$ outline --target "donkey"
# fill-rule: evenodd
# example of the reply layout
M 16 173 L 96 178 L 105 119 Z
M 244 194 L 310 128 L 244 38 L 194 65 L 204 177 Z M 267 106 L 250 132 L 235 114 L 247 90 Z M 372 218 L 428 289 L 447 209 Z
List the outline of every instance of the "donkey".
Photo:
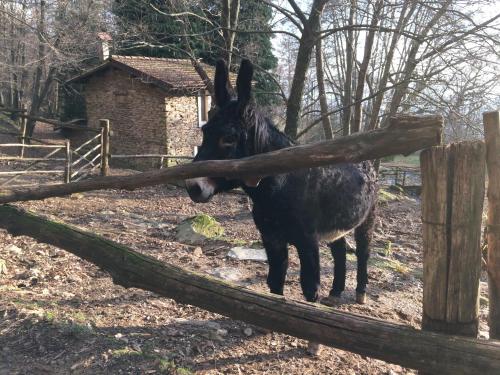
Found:
M 269 269 L 267 283 L 272 293 L 282 295 L 288 266 L 288 244 L 295 245 L 300 259 L 300 281 L 304 298 L 310 302 L 317 302 L 320 283 L 319 243 L 322 239 L 328 241 L 334 260 L 334 277 L 330 297 L 340 297 L 345 287 L 347 246 L 345 235 L 353 230 L 356 243 L 357 269 L 356 301 L 365 304 L 367 279 L 367 263 L 369 256 L 369 246 L 374 226 L 377 189 L 376 174 L 370 161 L 357 164 L 338 164 L 333 166 L 312 168 L 258 179 L 194 178 L 185 181 L 189 196 L 194 202 L 205 203 L 214 195 L 240 186 L 253 201 L 253 219 L 261 235 L 268 259 Z M 258 110 L 252 98 L 252 85 L 253 67 L 250 61 L 243 59 L 237 79 L 237 100 L 232 99 L 228 87 L 228 69 L 223 61 L 217 61 L 214 84 L 217 112 L 202 128 L 203 140 L 194 161 L 236 159 L 284 148 L 295 144 Z

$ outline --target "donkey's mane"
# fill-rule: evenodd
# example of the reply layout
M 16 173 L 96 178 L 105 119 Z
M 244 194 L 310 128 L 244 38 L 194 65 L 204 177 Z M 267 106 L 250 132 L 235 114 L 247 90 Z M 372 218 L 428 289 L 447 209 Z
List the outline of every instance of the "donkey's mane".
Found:
M 291 146 L 295 144 L 295 142 L 276 127 L 272 121 L 253 106 L 247 111 L 247 120 L 250 124 L 249 128 L 254 128 L 254 152 L 258 154 L 275 150 Z

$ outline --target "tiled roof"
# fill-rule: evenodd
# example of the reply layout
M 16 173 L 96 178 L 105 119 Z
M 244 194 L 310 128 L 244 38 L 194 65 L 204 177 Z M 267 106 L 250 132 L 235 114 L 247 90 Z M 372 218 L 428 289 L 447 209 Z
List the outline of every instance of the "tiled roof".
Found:
M 190 60 L 184 59 L 157 58 L 138 56 L 127 56 L 113 55 L 106 62 L 91 70 L 71 79 L 67 82 L 77 82 L 85 79 L 97 72 L 112 66 L 125 70 L 130 73 L 141 78 L 146 81 L 165 89 L 184 90 L 189 90 L 193 91 L 202 89 L 206 87 L 202 79 L 193 66 Z M 200 62 L 210 79 L 214 78 L 215 68 Z M 232 73 L 230 77 L 233 84 L 235 83 L 235 77 Z

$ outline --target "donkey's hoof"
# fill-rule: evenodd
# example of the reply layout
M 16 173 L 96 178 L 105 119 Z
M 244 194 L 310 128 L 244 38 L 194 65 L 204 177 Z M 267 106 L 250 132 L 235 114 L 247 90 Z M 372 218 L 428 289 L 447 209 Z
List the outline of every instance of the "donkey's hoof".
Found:
M 359 304 L 365 304 L 366 302 L 366 293 L 364 293 L 356 292 L 356 302 Z
M 315 357 L 319 356 L 320 353 L 322 349 L 322 347 L 319 343 L 313 342 L 308 342 L 307 353 L 308 354 L 311 356 Z
M 339 304 L 341 300 L 341 297 L 339 296 L 330 295 L 326 297 L 321 299 L 320 302 L 322 304 L 331 307 L 333 307 Z

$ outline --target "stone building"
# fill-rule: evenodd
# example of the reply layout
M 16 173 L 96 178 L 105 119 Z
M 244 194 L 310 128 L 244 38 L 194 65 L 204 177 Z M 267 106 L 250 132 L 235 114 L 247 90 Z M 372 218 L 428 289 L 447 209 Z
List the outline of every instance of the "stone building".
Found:
M 207 120 L 211 102 L 205 84 L 189 60 L 112 55 L 105 59 L 99 66 L 72 79 L 68 83 L 78 87 L 85 100 L 87 126 L 97 128 L 101 119 L 109 119 L 112 135 L 110 142 L 111 154 L 135 155 L 140 154 L 163 154 L 179 156 L 193 156 L 201 140 L 200 128 Z M 119 163 L 111 159 L 111 165 L 129 166 L 141 169 L 158 166 L 159 159 L 127 159 Z M 202 65 L 211 79 L 214 73 L 214 67 Z M 78 133 L 73 131 L 71 138 L 77 143 Z

